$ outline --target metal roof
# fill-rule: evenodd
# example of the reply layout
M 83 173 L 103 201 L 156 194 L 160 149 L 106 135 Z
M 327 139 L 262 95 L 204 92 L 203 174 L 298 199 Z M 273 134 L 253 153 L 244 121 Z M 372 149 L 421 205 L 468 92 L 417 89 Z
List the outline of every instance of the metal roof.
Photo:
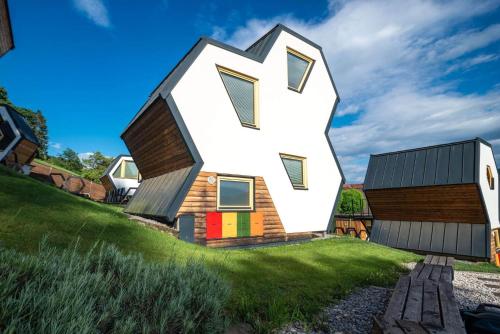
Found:
M 492 146 L 481 138 L 471 140 L 419 148 L 409 150 L 372 155 L 369 162 L 364 184 L 364 190 L 440 185 L 478 183 L 479 153 L 479 142 Z
M 168 217 L 170 209 L 175 202 L 178 195 L 194 166 L 191 166 L 142 181 L 140 185 L 126 209 L 127 213 L 151 216 Z M 173 219 L 168 218 L 171 222 Z M 177 212 L 178 208 L 174 211 Z
M 0 106 L 4 107 L 7 111 L 15 124 L 21 135 L 25 139 L 37 145 L 40 145 L 38 140 L 33 131 L 23 116 L 10 106 L 6 104 L 0 104 Z

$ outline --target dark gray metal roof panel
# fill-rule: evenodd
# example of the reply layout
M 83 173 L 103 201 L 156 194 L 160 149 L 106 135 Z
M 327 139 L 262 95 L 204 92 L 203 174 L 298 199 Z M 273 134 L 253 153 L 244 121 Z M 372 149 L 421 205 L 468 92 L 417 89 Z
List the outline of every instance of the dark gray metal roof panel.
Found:
M 15 124 L 21 135 L 25 139 L 39 146 L 38 140 L 33 131 L 23 116 L 10 106 L 2 103 L 0 106 L 5 108 Z
M 447 223 L 445 226 L 445 232 L 443 246 L 443 253 L 452 254 L 456 254 L 457 252 L 458 227 L 458 223 Z
M 491 147 L 489 143 L 480 138 L 472 140 L 457 142 L 402 151 L 371 155 L 366 174 L 364 186 L 365 190 L 377 189 L 398 188 L 440 185 L 478 183 L 479 153 L 479 143 L 483 143 Z
M 129 203 L 125 210 L 125 212 L 132 214 L 152 216 L 166 217 L 167 212 L 174 201 L 183 184 L 187 178 L 193 167 L 192 166 L 181 169 L 162 175 L 148 179 L 142 181 L 141 185 L 136 191 L 132 199 Z
M 439 222 L 434 222 L 433 225 L 432 232 L 431 247 L 431 251 L 434 252 L 438 253 L 442 253 L 443 249 L 444 238 L 445 232 L 445 223 Z
M 410 227 L 410 233 L 408 243 L 408 249 L 418 250 L 419 246 L 420 236 L 421 232 L 422 224 L 423 223 L 419 222 L 412 221 Z
M 410 230 L 411 222 L 406 221 L 402 221 L 400 225 L 400 227 L 397 245 L 396 247 L 406 249 L 408 246 L 408 242 Z

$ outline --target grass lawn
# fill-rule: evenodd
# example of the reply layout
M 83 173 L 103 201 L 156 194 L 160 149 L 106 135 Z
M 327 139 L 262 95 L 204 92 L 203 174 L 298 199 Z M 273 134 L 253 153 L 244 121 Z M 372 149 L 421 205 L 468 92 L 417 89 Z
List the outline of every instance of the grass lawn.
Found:
M 35 162 L 46 166 L 58 169 L 71 175 L 76 176 L 81 176 L 81 175 L 77 173 L 64 168 L 64 167 L 59 166 L 44 160 L 38 159 L 34 159 Z
M 220 272 L 232 286 L 231 302 L 228 307 L 228 313 L 235 322 L 246 322 L 252 325 L 256 331 L 266 332 L 290 321 L 298 320 L 309 321 L 325 306 L 357 287 L 371 285 L 388 286 L 395 283 L 402 268 L 401 263 L 415 261 L 422 258 L 413 254 L 349 238 L 337 238 L 285 246 L 240 250 L 223 250 L 211 249 L 182 242 L 164 233 L 149 229 L 128 220 L 119 207 L 100 204 L 68 194 L 63 191 L 29 178 L 15 174 L 0 166 L 0 240 L 5 246 L 30 253 L 37 251 L 40 240 L 47 235 L 49 244 L 62 248 L 73 247 L 77 239 L 82 250 L 87 249 L 98 241 L 112 243 L 125 252 L 140 252 L 149 261 L 163 261 L 172 256 L 179 261 L 201 259 L 211 268 Z

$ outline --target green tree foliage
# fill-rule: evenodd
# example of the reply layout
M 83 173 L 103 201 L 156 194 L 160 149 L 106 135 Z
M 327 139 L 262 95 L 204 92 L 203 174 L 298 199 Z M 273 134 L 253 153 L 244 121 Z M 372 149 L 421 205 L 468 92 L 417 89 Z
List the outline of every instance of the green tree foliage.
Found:
M 338 211 L 340 213 L 346 214 L 360 212 L 362 211 L 364 206 L 363 195 L 361 192 L 355 189 L 350 189 L 346 190 L 342 190 L 341 197 L 341 202 L 339 206 Z
M 208 270 L 202 262 L 190 260 L 185 264 L 175 263 L 175 255 L 169 260 L 158 263 L 148 263 L 138 254 L 123 254 L 113 246 L 103 245 L 84 255 L 79 255 L 75 246 L 61 252 L 42 244 L 39 252 L 33 256 L 0 247 L 0 329 L 6 333 L 192 333 L 224 333 L 228 322 L 224 311 L 230 295 L 229 285 L 218 273 Z
M 63 152 L 56 157 L 52 157 L 48 160 L 52 163 L 79 174 L 81 173 L 84 167 L 78 155 L 75 151 L 70 148 L 66 148 Z
M 94 182 L 100 182 L 100 178 L 104 173 L 107 167 L 110 165 L 114 158 L 104 156 L 101 152 L 97 151 L 92 154 L 86 159 L 83 159 L 83 163 L 85 168 L 82 174 L 83 177 L 90 180 Z
M 23 116 L 39 141 L 40 145 L 37 151 L 37 157 L 43 159 L 48 159 L 48 130 L 47 123 L 42 111 L 38 110 L 35 112 L 29 109 L 21 107 L 16 106 L 9 100 L 7 91 L 4 87 L 0 87 L 0 103 L 4 103 L 12 107 Z

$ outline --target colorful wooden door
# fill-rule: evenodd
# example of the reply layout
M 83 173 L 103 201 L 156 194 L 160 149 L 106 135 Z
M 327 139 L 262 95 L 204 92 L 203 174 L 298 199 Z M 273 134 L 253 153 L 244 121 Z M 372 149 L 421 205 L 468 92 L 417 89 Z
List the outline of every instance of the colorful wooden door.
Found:
M 248 212 L 239 212 L 237 215 L 238 222 L 237 227 L 237 236 L 240 237 L 249 237 L 250 235 L 250 213 Z
M 206 216 L 206 236 L 207 240 L 210 239 L 217 239 L 222 238 L 222 213 L 216 212 L 208 212 Z
M 263 228 L 264 224 L 263 225 L 264 220 L 263 213 L 261 212 L 252 212 L 250 216 L 250 230 L 251 236 L 263 236 L 264 232 Z
M 225 238 L 237 237 L 237 213 L 233 212 L 225 212 L 223 213 L 222 214 L 222 237 Z

